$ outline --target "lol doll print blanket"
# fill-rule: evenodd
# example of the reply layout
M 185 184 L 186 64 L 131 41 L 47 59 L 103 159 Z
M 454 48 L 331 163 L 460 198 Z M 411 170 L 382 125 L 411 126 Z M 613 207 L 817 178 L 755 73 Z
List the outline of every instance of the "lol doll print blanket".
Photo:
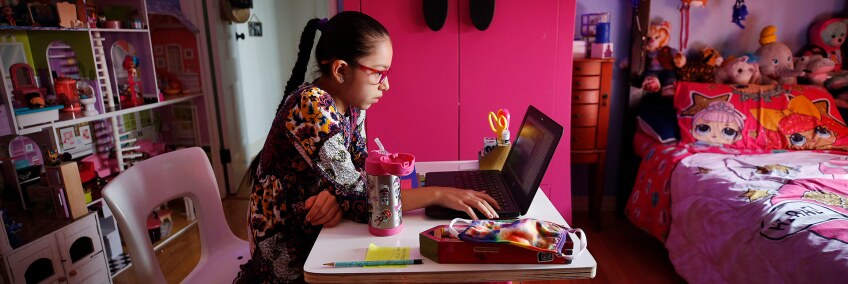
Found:
M 682 159 L 673 172 L 670 183 L 672 224 L 665 244 L 677 272 L 690 283 L 845 283 L 844 273 L 848 270 L 848 156 L 831 153 L 804 151 L 791 152 L 755 155 L 734 155 L 710 153 L 699 153 Z

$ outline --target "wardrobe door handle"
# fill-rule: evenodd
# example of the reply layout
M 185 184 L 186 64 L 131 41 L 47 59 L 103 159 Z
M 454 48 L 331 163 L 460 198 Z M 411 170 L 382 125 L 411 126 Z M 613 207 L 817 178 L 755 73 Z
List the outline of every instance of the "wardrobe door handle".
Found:
M 574 101 L 580 101 L 580 96 L 574 96 Z
M 601 104 L 602 106 L 606 106 L 607 102 L 608 94 L 606 94 L 606 93 L 602 95 L 602 100 Z

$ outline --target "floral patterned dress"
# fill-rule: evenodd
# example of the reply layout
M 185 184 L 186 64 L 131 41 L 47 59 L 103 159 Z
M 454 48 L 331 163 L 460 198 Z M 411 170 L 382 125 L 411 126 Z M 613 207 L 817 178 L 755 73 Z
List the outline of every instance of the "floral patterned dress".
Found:
M 257 173 L 258 183 L 253 185 L 248 214 L 249 238 L 252 257 L 250 262 L 242 266 L 242 271 L 235 282 L 252 283 L 287 282 L 292 281 L 303 282 L 303 265 L 322 227 L 313 226 L 304 221 L 308 211 L 304 206 L 306 199 L 327 190 L 335 196 L 346 218 L 362 223 L 368 222 L 368 211 L 365 196 L 365 177 L 364 166 L 367 155 L 364 125 L 365 111 L 351 107 L 345 114 L 339 112 L 330 94 L 312 84 L 306 83 L 288 97 L 274 119 L 261 154 Z

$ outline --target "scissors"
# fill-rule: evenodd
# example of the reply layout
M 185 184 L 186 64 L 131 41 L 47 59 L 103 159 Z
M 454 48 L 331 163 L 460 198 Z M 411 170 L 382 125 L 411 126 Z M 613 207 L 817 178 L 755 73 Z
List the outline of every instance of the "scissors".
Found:
M 510 114 L 508 110 L 504 109 L 499 109 L 497 113 L 493 112 L 489 112 L 488 117 L 489 123 L 492 130 L 497 136 L 497 139 L 502 140 L 503 136 L 502 135 L 504 131 L 508 129 L 510 118 Z

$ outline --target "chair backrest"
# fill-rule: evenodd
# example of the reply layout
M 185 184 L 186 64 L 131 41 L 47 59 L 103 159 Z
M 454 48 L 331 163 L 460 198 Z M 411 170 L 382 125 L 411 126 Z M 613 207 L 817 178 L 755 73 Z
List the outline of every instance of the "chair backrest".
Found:
M 32 88 L 36 88 L 37 86 L 34 81 L 34 73 L 32 67 L 25 63 L 17 63 L 10 66 L 10 72 L 12 79 L 13 89 Z
M 208 158 L 201 148 L 196 147 L 163 154 L 138 163 L 119 175 L 106 186 L 103 193 L 104 199 L 116 217 L 122 234 L 131 254 L 134 270 L 139 281 L 145 283 L 165 283 L 165 278 L 160 268 L 147 232 L 146 219 L 155 207 L 175 198 L 188 197 L 193 201 L 197 215 L 201 244 L 201 258 L 209 254 L 210 249 L 240 240 L 230 231 L 225 218 L 216 180 Z

